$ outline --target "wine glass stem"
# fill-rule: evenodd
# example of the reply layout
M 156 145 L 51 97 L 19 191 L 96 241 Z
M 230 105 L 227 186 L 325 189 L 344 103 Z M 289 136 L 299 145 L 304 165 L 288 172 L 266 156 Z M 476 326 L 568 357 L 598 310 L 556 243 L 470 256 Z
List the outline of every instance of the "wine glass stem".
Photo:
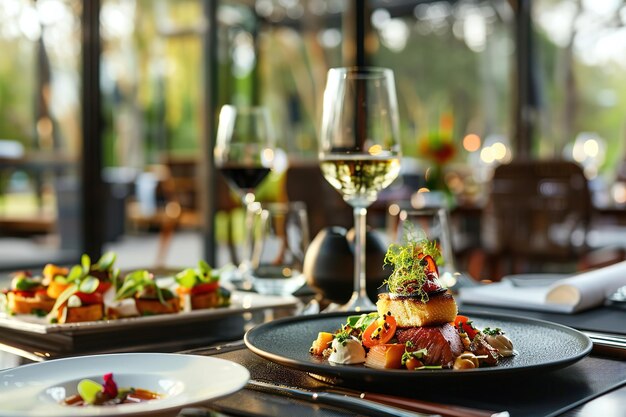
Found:
M 367 209 L 360 207 L 354 207 L 355 245 L 354 249 L 355 253 L 354 274 L 354 291 L 358 296 L 360 298 L 367 298 L 366 283 L 366 221 Z
M 253 260 L 254 226 L 253 210 L 255 210 L 258 203 L 255 202 L 254 194 L 248 192 L 243 199 L 245 222 L 245 231 L 243 249 L 243 255 L 239 265 L 239 269 L 243 278 L 242 283 L 243 289 L 251 289 L 252 286 L 249 274 L 251 269 Z

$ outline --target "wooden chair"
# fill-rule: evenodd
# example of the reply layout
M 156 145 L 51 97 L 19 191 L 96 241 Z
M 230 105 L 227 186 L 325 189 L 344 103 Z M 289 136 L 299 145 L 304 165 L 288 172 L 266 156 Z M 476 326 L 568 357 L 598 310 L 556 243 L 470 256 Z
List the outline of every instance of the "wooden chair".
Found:
M 592 206 L 588 182 L 581 167 L 569 161 L 521 161 L 499 166 L 495 170 L 491 186 L 489 201 L 483 216 L 483 243 L 491 269 L 489 278 L 496 279 L 507 273 L 538 272 L 553 272 L 556 266 L 561 272 L 573 272 L 588 250 L 586 239 L 591 220 Z

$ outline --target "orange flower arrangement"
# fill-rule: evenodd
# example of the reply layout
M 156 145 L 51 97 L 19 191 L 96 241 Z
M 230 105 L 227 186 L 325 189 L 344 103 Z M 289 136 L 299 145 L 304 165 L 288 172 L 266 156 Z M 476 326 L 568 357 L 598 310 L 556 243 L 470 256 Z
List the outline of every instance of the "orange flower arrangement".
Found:
M 420 141 L 419 148 L 420 155 L 438 165 L 443 166 L 452 160 L 456 154 L 456 148 L 451 136 L 446 135 L 442 135 L 438 132 L 432 132 Z
M 451 161 L 456 156 L 456 148 L 454 143 L 452 134 L 454 122 L 452 114 L 446 112 L 441 115 L 437 131 L 432 131 L 424 137 L 420 139 L 419 144 L 420 155 L 440 166 L 444 165 Z
M 431 162 L 431 166 L 426 175 L 427 187 L 432 190 L 440 190 L 446 192 L 450 192 L 444 179 L 443 167 L 454 159 L 457 153 L 457 149 L 453 139 L 452 133 L 454 121 L 451 113 L 445 113 L 440 117 L 438 129 L 430 132 L 419 140 L 418 144 L 419 156 Z

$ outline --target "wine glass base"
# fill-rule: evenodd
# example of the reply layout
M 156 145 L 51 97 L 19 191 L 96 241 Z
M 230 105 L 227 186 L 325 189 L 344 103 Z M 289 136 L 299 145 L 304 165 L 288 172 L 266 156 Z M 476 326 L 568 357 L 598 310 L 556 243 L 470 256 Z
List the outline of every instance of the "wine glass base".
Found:
M 346 304 L 342 305 L 332 304 L 328 307 L 333 307 L 331 310 L 327 309 L 324 311 L 353 311 L 357 312 L 374 311 L 377 309 L 375 304 L 366 296 L 361 296 L 356 293 L 354 293 L 350 300 Z

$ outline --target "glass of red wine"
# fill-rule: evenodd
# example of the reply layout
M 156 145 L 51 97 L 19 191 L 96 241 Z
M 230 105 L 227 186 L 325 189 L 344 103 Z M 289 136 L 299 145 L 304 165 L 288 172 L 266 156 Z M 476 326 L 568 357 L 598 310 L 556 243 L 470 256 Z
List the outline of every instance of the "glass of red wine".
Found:
M 260 106 L 241 107 L 226 105 L 220 110 L 214 155 L 215 164 L 231 188 L 239 195 L 246 210 L 246 223 L 250 222 L 252 217 L 249 212 L 256 210 L 255 191 L 271 171 L 274 159 L 275 140 L 268 109 Z M 249 265 L 252 238 L 251 233 L 252 229 L 251 225 L 247 224 L 243 260 L 238 267 L 244 279 Z

